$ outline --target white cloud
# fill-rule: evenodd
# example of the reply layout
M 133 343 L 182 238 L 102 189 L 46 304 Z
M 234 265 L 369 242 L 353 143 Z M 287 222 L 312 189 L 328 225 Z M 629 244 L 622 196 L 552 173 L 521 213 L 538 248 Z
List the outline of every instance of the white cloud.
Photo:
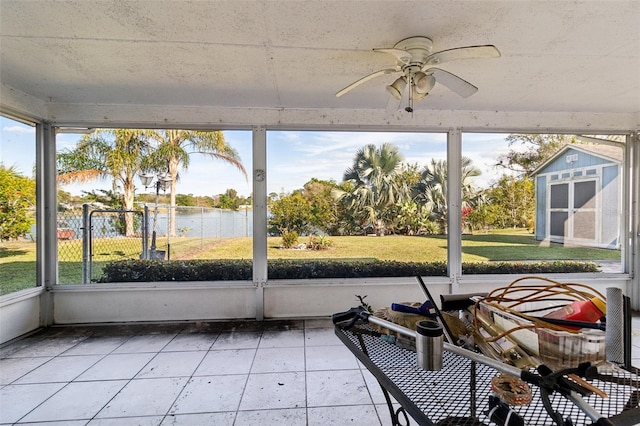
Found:
M 30 126 L 22 125 L 24 126 L 18 125 L 13 125 L 11 126 L 4 126 L 2 129 L 3 132 L 22 134 L 35 134 L 35 128 Z

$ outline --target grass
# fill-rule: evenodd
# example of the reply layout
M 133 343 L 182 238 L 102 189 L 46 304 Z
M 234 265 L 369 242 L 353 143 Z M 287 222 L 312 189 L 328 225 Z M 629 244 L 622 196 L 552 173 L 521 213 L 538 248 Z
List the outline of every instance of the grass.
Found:
M 463 236 L 462 241 L 463 262 L 529 260 L 533 261 L 546 260 L 620 260 L 620 251 L 587 247 L 567 246 L 560 244 L 536 241 L 531 234 L 524 230 L 514 230 L 508 234 L 501 230 L 502 232 Z
M 35 267 L 36 255 L 35 244 L 30 241 L 19 241 L 17 242 L 6 242 L 0 243 L 0 294 L 5 294 L 26 288 L 33 287 L 36 280 L 36 271 Z
M 411 262 L 445 261 L 447 257 L 447 241 L 446 236 L 416 237 L 390 235 L 383 237 L 357 236 L 341 237 L 328 237 L 334 243 L 332 248 L 321 251 L 280 249 L 280 237 L 268 237 L 268 259 L 324 259 L 393 260 Z M 462 262 L 571 260 L 620 260 L 620 251 L 582 247 L 572 247 L 535 241 L 532 235 L 523 230 L 502 230 L 498 232 L 462 236 Z M 32 287 L 35 279 L 36 243 L 25 241 L 0 242 L 0 294 L 6 294 L 20 289 Z M 176 237 L 171 240 L 171 260 L 192 259 L 252 259 L 252 238 L 238 238 L 226 240 Z M 141 239 L 117 239 L 94 241 L 94 253 L 93 277 L 99 276 L 103 263 L 114 260 L 138 258 L 141 252 Z M 82 282 L 82 242 L 78 240 L 59 241 L 58 255 L 59 259 L 59 282 L 65 284 Z M 158 250 L 166 250 L 166 238 L 158 238 Z M 298 241 L 304 243 L 309 240 L 302 236 Z

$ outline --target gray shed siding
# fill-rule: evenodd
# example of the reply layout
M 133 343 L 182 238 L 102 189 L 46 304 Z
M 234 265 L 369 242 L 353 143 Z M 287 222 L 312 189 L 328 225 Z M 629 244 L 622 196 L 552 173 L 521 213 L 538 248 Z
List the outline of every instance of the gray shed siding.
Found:
M 547 176 L 537 176 L 535 188 L 536 194 L 536 205 L 535 212 L 536 216 L 535 229 L 536 240 L 541 240 L 545 238 L 545 231 L 547 227 L 546 222 L 546 218 L 547 200 L 546 196 L 547 184 Z
M 542 170 L 538 174 L 545 173 L 560 172 L 582 168 L 607 164 L 611 164 L 611 161 L 604 158 L 595 156 L 575 149 L 568 149 L 565 153 Z M 571 155 L 577 155 L 577 161 L 570 164 L 566 162 L 566 157 Z

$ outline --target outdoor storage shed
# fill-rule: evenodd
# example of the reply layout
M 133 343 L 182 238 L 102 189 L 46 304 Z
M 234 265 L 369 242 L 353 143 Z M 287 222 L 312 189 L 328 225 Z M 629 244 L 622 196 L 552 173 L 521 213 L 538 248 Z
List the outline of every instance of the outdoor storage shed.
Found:
M 571 144 L 564 147 L 534 171 L 536 187 L 536 222 L 535 233 L 536 239 L 560 243 L 615 249 L 620 249 L 621 204 L 622 184 L 621 168 L 623 157 L 623 149 L 615 146 L 575 145 Z

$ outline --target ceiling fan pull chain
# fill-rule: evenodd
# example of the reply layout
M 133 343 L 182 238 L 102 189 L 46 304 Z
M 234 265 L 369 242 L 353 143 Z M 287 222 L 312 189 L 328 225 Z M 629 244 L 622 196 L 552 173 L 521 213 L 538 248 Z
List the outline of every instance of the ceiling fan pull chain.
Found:
M 408 101 L 408 105 L 405 109 L 406 112 L 413 114 L 414 109 L 413 108 L 413 98 L 414 98 L 413 94 L 414 84 L 413 73 L 409 70 L 408 77 L 408 85 L 407 90 L 409 91 L 408 96 L 409 94 Z

